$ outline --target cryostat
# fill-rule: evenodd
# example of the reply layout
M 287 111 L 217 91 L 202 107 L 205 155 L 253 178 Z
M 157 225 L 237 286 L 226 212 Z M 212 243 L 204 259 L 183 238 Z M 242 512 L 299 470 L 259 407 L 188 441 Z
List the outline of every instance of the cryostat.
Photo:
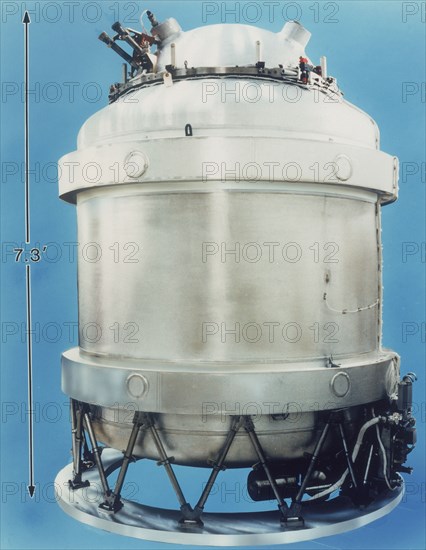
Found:
M 241 24 L 211 25 L 184 32 L 174 18 L 159 23 L 151 12 L 145 13 L 149 31 L 128 29 L 115 22 L 111 36 L 103 32 L 99 38 L 124 60 L 122 81 L 111 85 L 108 105 L 88 119 L 79 132 L 76 150 L 60 159 L 60 197 L 77 208 L 79 252 L 78 273 L 79 346 L 62 354 L 62 389 L 71 399 L 72 463 L 57 474 L 60 506 L 74 518 L 102 529 L 149 540 L 200 545 L 277 544 L 320 537 L 359 527 L 389 513 L 403 497 L 404 484 L 400 473 L 411 471 L 404 464 L 415 443 L 415 422 L 411 413 L 413 374 L 401 375 L 398 354 L 381 346 L 382 304 L 381 207 L 397 199 L 398 159 L 380 151 L 379 130 L 372 118 L 345 100 L 335 78 L 329 74 L 325 57 L 312 61 L 304 51 L 311 34 L 297 22 L 287 22 L 279 33 Z M 224 469 L 228 479 L 246 469 L 246 510 L 209 509 L 209 498 Z M 177 499 L 157 508 L 142 500 L 151 479 L 144 472 L 145 460 L 158 461 Z M 206 477 L 195 500 L 187 498 L 181 472 L 200 468 Z M 138 502 L 126 498 L 122 489 L 130 473 L 139 482 L 142 497 Z

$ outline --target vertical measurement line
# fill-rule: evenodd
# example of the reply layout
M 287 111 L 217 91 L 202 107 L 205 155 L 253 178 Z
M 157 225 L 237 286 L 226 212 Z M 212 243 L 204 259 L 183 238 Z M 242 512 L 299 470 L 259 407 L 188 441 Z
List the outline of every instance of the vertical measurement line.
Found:
M 28 420 L 29 484 L 27 487 L 31 498 L 34 496 L 35 489 L 34 482 L 34 443 L 33 422 L 34 418 L 33 403 L 32 353 L 31 287 L 31 276 L 30 265 L 26 265 L 26 310 L 27 332 L 27 365 L 28 387 Z M 29 25 L 31 21 L 28 11 L 25 11 L 22 21 L 24 28 L 24 87 L 25 91 L 24 96 L 24 136 L 25 174 L 25 239 L 27 245 L 30 241 L 30 199 L 29 176 L 29 68 Z
M 30 266 L 26 264 L 26 306 L 27 328 L 27 357 L 28 379 L 28 395 L 29 417 L 28 435 L 29 443 L 29 484 L 28 488 L 31 496 L 33 496 L 34 490 L 34 473 L 33 430 L 33 390 L 32 367 L 32 337 L 31 292 L 31 275 Z
M 24 100 L 25 112 L 24 116 L 25 162 L 25 236 L 26 244 L 30 243 L 30 212 L 29 203 L 30 199 L 29 178 L 29 100 L 28 96 L 29 86 L 29 26 L 30 20 L 28 12 L 26 11 L 23 19 L 24 27 L 24 87 L 25 91 L 24 96 Z

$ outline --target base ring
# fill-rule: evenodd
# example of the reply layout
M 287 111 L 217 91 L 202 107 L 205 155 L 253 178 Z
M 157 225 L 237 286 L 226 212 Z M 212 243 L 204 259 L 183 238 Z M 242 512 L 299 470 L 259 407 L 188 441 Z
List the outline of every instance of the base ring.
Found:
M 223 513 L 203 513 L 203 527 L 194 529 L 179 527 L 178 522 L 181 515 L 179 511 L 151 507 L 123 499 L 124 507 L 116 514 L 108 514 L 98 508 L 104 497 L 99 490 L 100 482 L 97 469 L 93 468 L 84 473 L 84 479 L 90 482 L 91 486 L 73 491 L 69 489 L 68 482 L 72 477 L 72 464 L 69 464 L 57 474 L 55 485 L 58 502 L 62 509 L 73 518 L 92 526 L 118 534 L 151 541 L 189 545 L 230 546 L 265 545 L 279 544 L 310 540 L 341 533 L 361 527 L 388 514 L 398 505 L 404 495 L 404 485 L 393 491 L 385 491 L 373 502 L 362 509 L 355 507 L 349 498 L 340 496 L 326 502 L 312 502 L 308 505 L 304 505 L 302 511 L 305 522 L 304 528 L 282 529 L 278 510 L 265 512 Z M 107 447 L 102 454 L 104 466 L 113 468 L 115 463 L 121 463 L 123 454 Z

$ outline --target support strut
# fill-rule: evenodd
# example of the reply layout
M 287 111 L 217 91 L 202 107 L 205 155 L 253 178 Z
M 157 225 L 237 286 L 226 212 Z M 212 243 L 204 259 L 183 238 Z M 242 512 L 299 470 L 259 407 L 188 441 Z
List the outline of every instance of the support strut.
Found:
M 139 432 L 144 423 L 145 418 L 144 413 L 136 412 L 133 419 L 133 426 L 126 449 L 124 453 L 123 461 L 120 469 L 114 489 L 106 497 L 104 502 L 99 507 L 105 510 L 114 513 L 122 508 L 123 504 L 121 500 L 121 492 L 130 462 L 134 461 L 133 452 Z
M 85 458 L 87 458 L 86 442 L 82 424 L 82 408 L 78 402 L 73 399 L 70 399 L 70 409 L 72 432 L 72 444 L 73 466 L 73 479 L 68 481 L 70 489 L 75 490 L 80 488 L 89 486 L 90 485 L 89 481 L 82 481 L 82 474 L 85 468 L 81 457 L 82 451 L 82 447 L 83 445 Z
M 173 457 L 168 457 L 154 423 L 151 417 L 147 412 L 144 416 L 147 428 L 150 432 L 160 458 L 157 464 L 164 467 L 177 497 L 180 507 L 182 513 L 182 517 L 179 523 L 185 525 L 197 526 L 202 524 L 189 503 L 186 500 L 177 478 L 171 465 L 171 461 L 173 461 Z
M 266 458 L 255 431 L 253 422 L 250 417 L 245 417 L 244 427 L 249 437 L 257 455 L 267 477 L 275 497 L 278 503 L 278 507 L 282 515 L 282 521 L 284 521 L 287 516 L 288 511 L 288 507 L 287 503 L 283 500 L 279 492 L 276 482 L 269 469 Z
M 91 443 L 93 456 L 98 470 L 100 479 L 104 493 L 105 499 L 107 499 L 110 494 L 110 490 L 101 458 L 101 450 L 97 443 L 92 424 L 89 412 L 86 409 L 83 413 L 83 418 L 84 426 L 88 434 Z
M 342 423 L 339 423 L 339 429 L 342 440 L 343 447 L 351 478 L 355 489 L 359 488 L 358 487 L 353 466 L 353 462 L 349 452 L 345 436 L 344 429 Z
M 229 451 L 236 435 L 243 424 L 243 420 L 238 415 L 232 419 L 231 428 L 227 435 L 224 445 L 217 461 L 213 463 L 213 467 L 208 480 L 200 497 L 193 511 L 197 516 L 200 523 L 202 523 L 200 518 L 204 510 L 205 505 L 220 471 L 226 470 L 224 464 Z
M 331 421 L 331 416 L 325 425 L 320 437 L 316 445 L 307 470 L 298 492 L 289 509 L 287 515 L 286 513 L 283 524 L 287 527 L 304 527 L 304 521 L 301 515 L 302 499 L 309 482 L 320 452 L 329 430 Z

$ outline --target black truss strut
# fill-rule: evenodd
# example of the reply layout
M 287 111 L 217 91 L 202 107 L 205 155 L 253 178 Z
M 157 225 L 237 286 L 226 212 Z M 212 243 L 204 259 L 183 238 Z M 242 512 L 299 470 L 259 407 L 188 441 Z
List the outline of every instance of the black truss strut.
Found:
M 123 504 L 121 500 L 121 492 L 130 462 L 134 461 L 133 452 L 141 427 L 144 425 L 145 419 L 144 413 L 136 412 L 133 419 L 133 428 L 125 451 L 123 459 L 114 490 L 107 495 L 104 502 L 99 507 L 109 512 L 116 512 L 122 508 Z
M 195 508 L 203 509 L 212 489 L 219 472 L 225 469 L 224 463 L 235 437 L 243 423 L 243 420 L 238 416 L 233 418 L 231 427 L 229 431 L 223 448 L 217 462 L 213 464 L 213 468 L 207 483 L 199 500 Z
M 307 470 L 297 494 L 284 518 L 284 524 L 288 527 L 304 527 L 304 522 L 303 518 L 301 515 L 302 503 L 302 499 L 311 476 L 320 452 L 329 430 L 331 423 L 331 415 L 325 426 L 316 445 Z
M 87 449 L 87 444 L 82 423 L 82 408 L 78 402 L 71 398 L 70 403 L 70 408 L 72 432 L 72 444 L 73 466 L 73 479 L 68 481 L 70 489 L 75 490 L 82 487 L 86 487 L 90 485 L 89 481 L 82 481 L 82 473 L 85 468 L 81 458 L 82 446 L 84 450 L 84 458 L 88 460 Z
M 220 471 L 222 471 L 226 469 L 224 464 L 229 451 L 235 437 L 243 423 L 243 418 L 237 416 L 232 419 L 230 431 L 228 433 L 225 442 L 218 459 L 214 464 L 208 480 L 200 497 L 193 511 L 197 518 L 199 523 L 202 523 L 200 518 L 204 510 L 205 505 Z
M 83 418 L 84 426 L 88 434 L 91 444 L 93 456 L 98 470 L 100 479 L 106 500 L 110 494 L 110 489 L 102 462 L 101 457 L 101 450 L 98 445 L 93 428 L 90 416 L 89 410 L 87 408 L 83 413 Z
M 283 500 L 279 492 L 276 482 L 269 469 L 266 458 L 255 431 L 253 422 L 250 417 L 245 417 L 244 427 L 249 437 L 257 455 L 267 477 L 275 497 L 278 503 L 278 507 L 282 515 L 282 521 L 284 521 L 287 515 L 288 511 L 288 507 L 287 503 Z
M 158 453 L 161 459 L 156 463 L 160 466 L 164 466 L 170 482 L 174 490 L 178 500 L 182 514 L 182 518 L 178 521 L 181 525 L 200 525 L 201 523 L 199 519 L 189 503 L 186 500 L 182 490 L 172 467 L 171 463 L 174 459 L 174 457 L 168 457 L 166 453 L 162 442 L 151 416 L 147 412 L 144 415 L 147 430 L 149 431 L 154 441 Z
M 358 487 L 353 466 L 353 463 L 352 458 L 349 452 L 345 436 L 343 425 L 342 423 L 339 423 L 339 427 L 340 433 L 342 440 L 343 447 L 351 478 L 355 489 L 359 488 Z

